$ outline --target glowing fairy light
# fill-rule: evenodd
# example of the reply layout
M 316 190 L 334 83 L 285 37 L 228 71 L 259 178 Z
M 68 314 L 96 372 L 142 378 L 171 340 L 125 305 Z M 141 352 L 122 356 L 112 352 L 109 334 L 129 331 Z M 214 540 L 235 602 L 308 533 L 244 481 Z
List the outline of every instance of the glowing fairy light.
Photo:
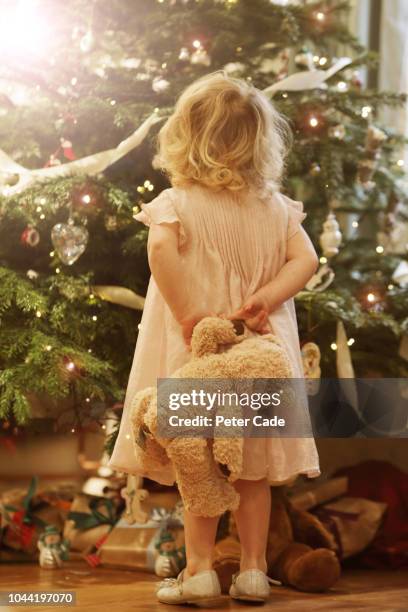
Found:
M 201 48 L 201 44 L 200 40 L 196 39 L 197 40 L 194 40 L 192 44 L 193 44 L 193 47 L 197 49 Z
M 317 118 L 315 117 L 311 117 L 309 120 L 309 125 L 314 128 L 318 126 L 319 122 Z
M 323 56 L 324 57 L 320 57 L 318 62 L 320 66 L 323 66 L 327 64 L 328 60 L 327 58 Z
M 352 227 L 355 228 L 357 228 L 359 225 L 358 221 L 353 221 L 352 223 Z
M 376 248 L 376 252 L 379 254 L 382 254 L 384 251 L 384 247 L 380 245 L 379 244 Z
M 327 258 L 323 256 L 319 258 L 319 260 L 321 264 L 323 264 L 327 263 Z
M 405 163 L 403 159 L 399 159 L 397 162 L 397 166 L 402 167 L 400 168 L 404 167 Z
M 366 297 L 366 298 L 369 303 L 373 303 L 375 302 L 377 298 L 375 294 L 371 292 L 369 292 Z
M 361 110 L 361 116 L 364 118 L 368 118 L 371 112 L 372 112 L 372 108 L 369 106 L 364 106 Z
M 354 344 L 355 340 L 354 338 L 349 338 L 347 342 L 348 345 L 351 346 Z
M 76 367 L 74 362 L 72 361 L 68 361 L 65 365 L 66 368 L 69 372 L 73 372 L 74 371 Z
M 334 341 L 332 344 L 331 342 L 330 348 L 334 351 L 338 350 L 337 349 L 337 345 Z
M 316 12 L 315 16 L 318 21 L 322 22 L 324 21 L 326 16 L 324 12 L 320 11 L 319 11 L 317 12 Z
M 91 196 L 88 194 L 84 194 L 81 199 L 84 204 L 90 204 L 91 200 Z

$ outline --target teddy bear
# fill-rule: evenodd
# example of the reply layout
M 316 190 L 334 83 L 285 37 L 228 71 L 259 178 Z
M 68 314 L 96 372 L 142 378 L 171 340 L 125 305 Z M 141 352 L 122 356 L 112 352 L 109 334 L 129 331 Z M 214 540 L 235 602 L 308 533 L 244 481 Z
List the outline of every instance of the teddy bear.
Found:
M 268 535 L 267 552 L 267 573 L 269 577 L 282 584 L 301 591 L 314 592 L 326 591 L 336 583 L 340 576 L 340 562 L 334 551 L 336 546 L 333 536 L 315 516 L 307 511 L 296 509 L 291 503 L 286 494 L 287 486 L 273 486 L 271 492 L 272 502 Z M 239 539 L 234 521 L 230 514 L 228 529 L 217 542 L 215 551 L 214 568 L 219 576 L 223 592 L 228 592 L 232 574 L 239 570 L 240 548 Z
M 216 436 L 212 439 L 193 437 L 164 438 L 159 436 L 157 430 L 157 391 L 155 387 L 150 387 L 136 393 L 130 408 L 134 447 L 139 463 L 149 470 L 159 471 L 172 462 L 178 487 L 185 507 L 193 513 L 203 516 L 218 516 L 228 510 L 235 511 L 239 504 L 239 495 L 232 484 L 241 475 L 243 456 L 243 436 L 227 437 Z M 292 368 L 288 355 L 278 338 L 273 334 L 260 335 L 249 332 L 242 321 L 233 321 L 219 317 L 205 317 L 194 328 L 191 341 L 191 359 L 184 365 L 172 374 L 171 378 L 206 379 L 219 379 L 292 378 Z M 228 412 L 228 407 L 222 409 Z

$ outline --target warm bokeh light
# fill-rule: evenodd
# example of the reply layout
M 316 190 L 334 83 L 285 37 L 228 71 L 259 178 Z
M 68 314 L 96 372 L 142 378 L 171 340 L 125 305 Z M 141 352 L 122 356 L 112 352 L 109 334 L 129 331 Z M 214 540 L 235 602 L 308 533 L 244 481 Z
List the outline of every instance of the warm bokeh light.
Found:
M 51 25 L 41 11 L 38 0 L 18 0 L 10 5 L 2 9 L 2 16 L 0 24 L 0 52 L 3 61 L 9 59 L 22 59 L 28 62 L 32 60 L 45 55 L 49 50 L 49 46 L 53 35 Z

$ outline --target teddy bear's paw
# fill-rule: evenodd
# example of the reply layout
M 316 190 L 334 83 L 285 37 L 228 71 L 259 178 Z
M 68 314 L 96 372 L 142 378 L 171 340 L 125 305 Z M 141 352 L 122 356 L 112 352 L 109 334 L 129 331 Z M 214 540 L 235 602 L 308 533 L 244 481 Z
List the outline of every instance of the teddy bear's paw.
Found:
M 206 487 L 204 482 L 196 488 L 190 488 L 184 491 L 179 487 L 180 492 L 185 508 L 193 514 L 209 517 L 219 516 L 228 511 L 234 511 L 238 509 L 240 499 L 239 495 L 232 485 L 222 479 L 217 479 L 216 481 L 208 482 Z
M 237 336 L 232 321 L 219 317 L 204 317 L 195 327 L 192 336 L 191 343 L 192 353 L 193 357 L 202 357 L 206 355 L 217 353 L 222 345 L 236 344 L 237 340 Z
M 311 550 L 299 558 L 290 566 L 287 577 L 289 584 L 299 590 L 309 592 L 320 592 L 328 590 L 336 583 L 340 576 L 341 571 L 339 561 L 334 552 L 328 549 L 320 548 Z

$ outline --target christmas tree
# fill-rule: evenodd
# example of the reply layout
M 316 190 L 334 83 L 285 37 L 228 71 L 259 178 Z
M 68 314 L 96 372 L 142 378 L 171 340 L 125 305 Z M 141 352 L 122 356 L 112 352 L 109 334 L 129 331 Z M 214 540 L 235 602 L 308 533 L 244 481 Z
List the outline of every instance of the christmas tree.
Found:
M 33 425 L 33 405 L 51 400 L 48 416 L 53 429 L 74 430 L 102 420 L 105 409 L 122 400 L 134 349 L 149 273 L 145 249 L 147 232 L 132 216 L 170 183 L 152 164 L 156 134 L 183 88 L 201 75 L 220 69 L 251 82 L 265 92 L 290 121 L 295 138 L 282 191 L 303 202 L 308 216 L 304 224 L 321 256 L 321 271 L 296 298 L 301 343 L 307 342 L 316 373 L 320 350 L 322 376 L 343 375 L 352 362 L 356 376 L 401 377 L 408 373 L 401 342 L 407 330 L 407 194 L 402 163 L 398 154 L 405 139 L 377 121 L 382 106 L 403 104 L 404 96 L 362 88 L 361 70 L 376 63 L 375 55 L 365 51 L 344 24 L 349 2 L 242 0 L 71 0 L 64 3 L 42 0 L 35 2 L 1 2 L 0 133 L 0 413 L 4 431 Z M 347 49 L 347 58 L 338 58 L 339 47 Z

